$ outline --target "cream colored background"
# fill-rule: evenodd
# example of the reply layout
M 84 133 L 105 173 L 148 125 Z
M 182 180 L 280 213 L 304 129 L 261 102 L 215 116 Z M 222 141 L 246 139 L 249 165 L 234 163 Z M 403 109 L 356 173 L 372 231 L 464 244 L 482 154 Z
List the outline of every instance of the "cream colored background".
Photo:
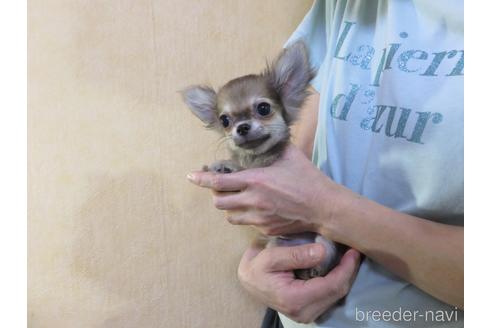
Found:
M 230 226 L 213 207 L 208 193 L 189 184 L 185 178 L 186 173 L 214 160 L 217 136 L 203 127 L 185 108 L 176 91 L 189 84 L 207 82 L 217 86 L 231 78 L 261 70 L 267 58 L 273 58 L 310 6 L 311 0 L 234 1 L 126 0 L 91 1 L 85 0 L 31 0 L 28 4 L 29 35 L 28 40 L 29 97 L 28 142 L 29 213 L 28 230 L 28 323 L 32 327 L 258 327 L 264 308 L 241 290 L 236 277 L 236 268 L 241 255 L 252 236 L 247 228 Z

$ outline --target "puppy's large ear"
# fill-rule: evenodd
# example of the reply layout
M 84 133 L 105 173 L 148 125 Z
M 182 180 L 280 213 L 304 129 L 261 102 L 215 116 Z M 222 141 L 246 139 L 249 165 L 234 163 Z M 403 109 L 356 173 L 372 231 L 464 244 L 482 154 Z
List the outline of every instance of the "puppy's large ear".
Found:
M 303 41 L 297 41 L 284 49 L 271 66 L 267 67 L 265 74 L 279 95 L 286 112 L 286 117 L 287 123 L 291 123 L 297 118 L 299 110 L 306 98 L 309 94 L 308 89 L 309 82 L 314 78 L 314 71 L 311 66 L 307 49 Z
M 185 102 L 188 106 L 194 115 L 204 122 L 208 128 L 212 128 L 216 126 L 218 122 L 216 107 L 217 96 L 215 91 L 211 87 L 205 86 L 190 86 L 180 92 Z

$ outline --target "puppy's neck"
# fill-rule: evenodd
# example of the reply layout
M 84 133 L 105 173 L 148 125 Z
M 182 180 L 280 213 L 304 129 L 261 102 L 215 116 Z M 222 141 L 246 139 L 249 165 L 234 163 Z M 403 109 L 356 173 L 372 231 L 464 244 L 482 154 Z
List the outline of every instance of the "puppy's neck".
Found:
M 284 140 L 286 141 L 281 141 L 267 151 L 261 154 L 253 154 L 238 150 L 231 151 L 232 155 L 232 159 L 238 162 L 242 167 L 247 169 L 252 168 L 265 167 L 270 165 L 274 163 L 282 154 L 289 142 L 289 140 Z

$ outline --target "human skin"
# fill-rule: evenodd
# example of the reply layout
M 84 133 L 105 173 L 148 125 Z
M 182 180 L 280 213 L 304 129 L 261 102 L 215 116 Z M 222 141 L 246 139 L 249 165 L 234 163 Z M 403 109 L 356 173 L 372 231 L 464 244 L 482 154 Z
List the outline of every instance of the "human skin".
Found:
M 312 147 L 320 95 L 315 92 L 303 109 L 299 125 L 294 128 L 296 146 L 289 146 L 281 158 L 270 167 L 246 170 L 232 174 L 220 175 L 208 172 L 192 172 L 188 177 L 194 184 L 214 190 L 214 203 L 217 208 L 226 211 L 226 218 L 233 224 L 254 226 L 260 231 L 269 235 L 277 235 L 305 231 L 313 231 L 321 234 L 327 238 L 349 246 L 361 252 L 397 275 L 431 295 L 451 305 L 463 308 L 464 247 L 463 242 L 464 228 L 434 222 L 399 212 L 374 202 L 334 182 L 315 167 L 308 159 Z M 248 290 L 272 307 L 278 309 L 278 304 L 289 304 L 284 295 L 272 294 L 271 289 L 283 277 L 279 274 L 276 281 L 268 276 L 269 267 L 258 263 L 274 261 L 269 250 L 259 251 L 256 246 L 246 251 L 239 269 L 239 277 Z M 314 319 L 302 310 L 309 308 L 309 296 L 303 304 L 297 304 L 289 309 L 293 320 L 307 322 Z M 352 276 L 357 269 L 357 265 L 347 266 L 343 270 L 347 283 L 353 280 Z M 356 251 L 350 251 L 344 256 L 352 258 L 348 263 L 353 263 Z M 257 254 L 258 261 L 250 260 L 252 254 Z M 327 302 L 325 310 L 331 306 L 335 302 Z M 345 296 L 338 290 L 338 298 Z M 294 251 L 287 248 L 285 253 Z M 345 287 L 344 292 L 350 291 Z

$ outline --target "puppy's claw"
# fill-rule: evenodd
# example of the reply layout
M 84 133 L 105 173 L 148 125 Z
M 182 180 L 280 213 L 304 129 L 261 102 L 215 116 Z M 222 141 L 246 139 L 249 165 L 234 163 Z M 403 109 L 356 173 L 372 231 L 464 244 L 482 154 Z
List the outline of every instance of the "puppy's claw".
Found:
M 223 160 L 225 161 L 219 161 L 214 163 L 208 167 L 207 166 L 207 171 L 210 171 L 223 174 L 231 173 L 239 171 L 242 169 L 241 167 L 232 161 L 227 160 L 229 161 Z

